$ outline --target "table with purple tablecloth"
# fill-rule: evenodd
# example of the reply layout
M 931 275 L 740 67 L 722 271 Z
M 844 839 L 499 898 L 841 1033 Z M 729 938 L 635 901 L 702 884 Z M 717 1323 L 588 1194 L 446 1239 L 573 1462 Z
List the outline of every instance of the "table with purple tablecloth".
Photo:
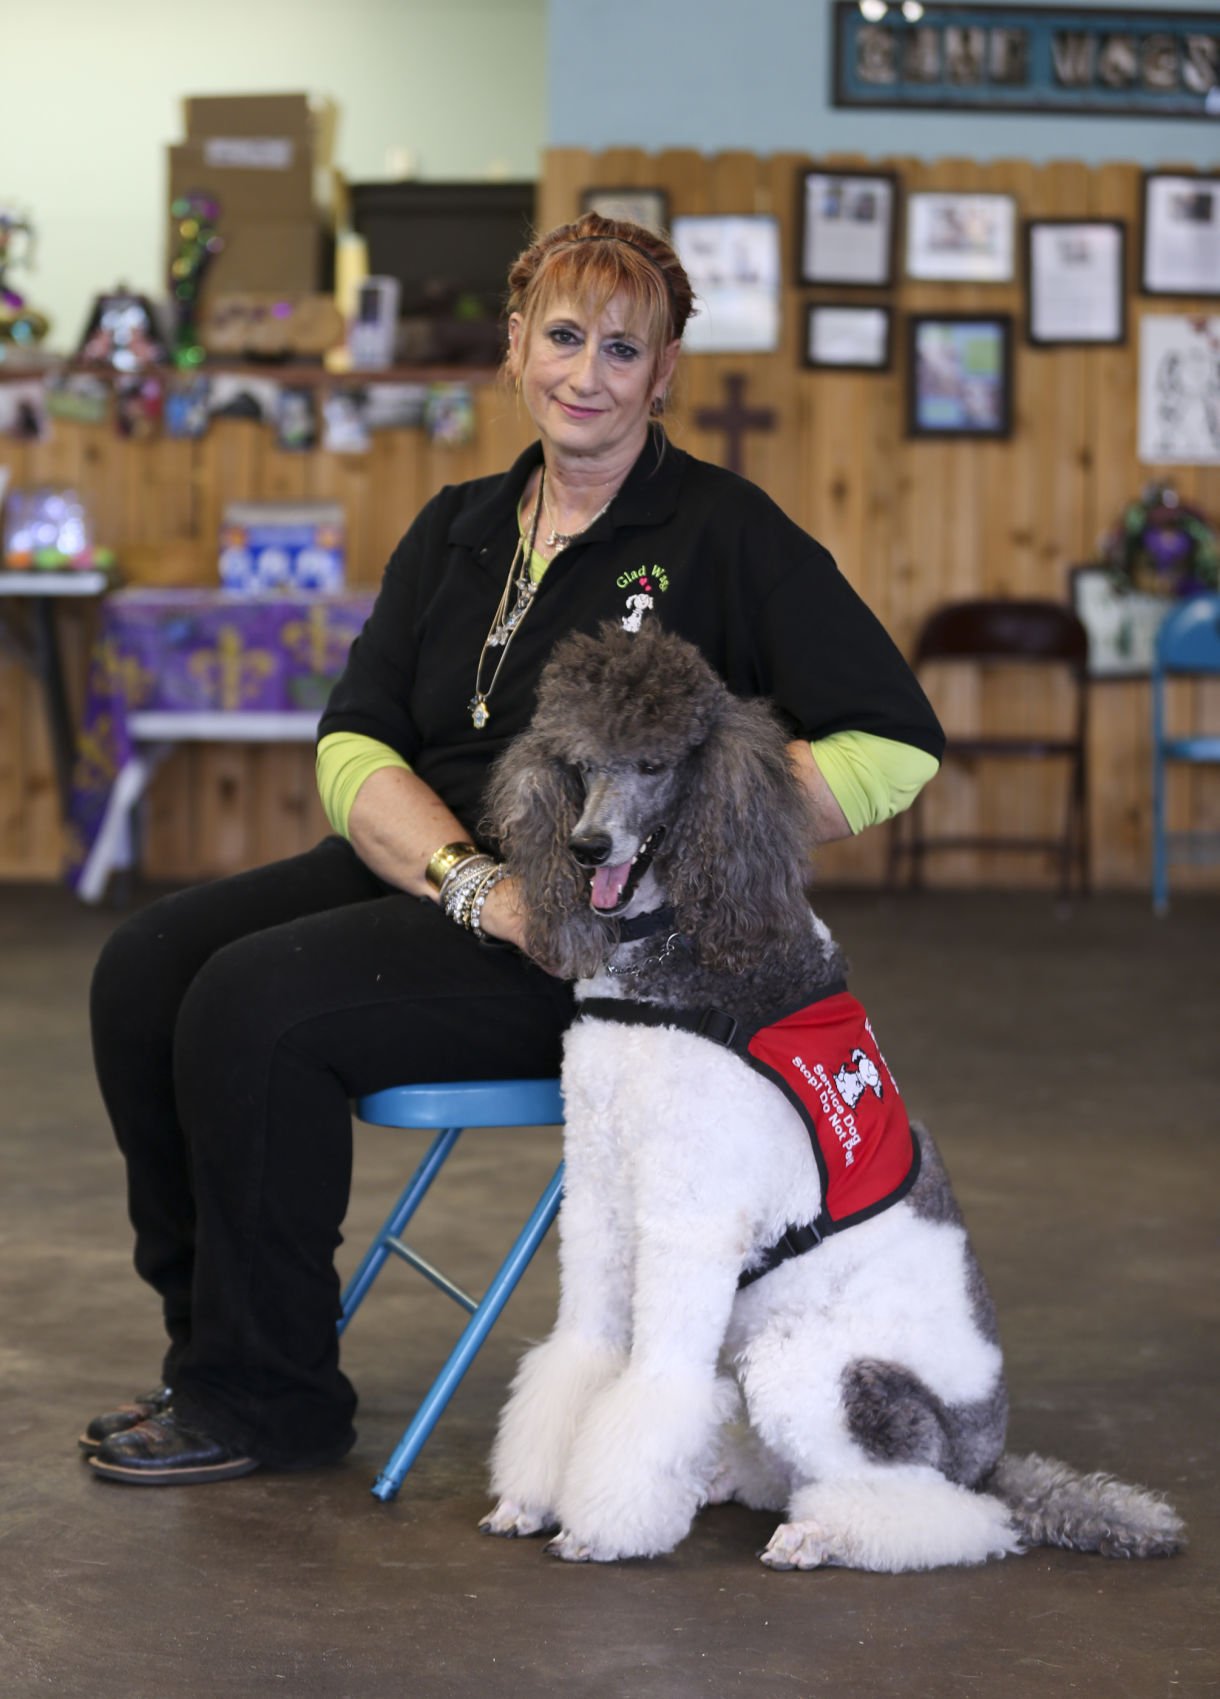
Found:
M 164 752 L 183 741 L 311 742 L 325 698 L 372 606 L 373 592 L 299 593 L 247 596 L 217 590 L 131 589 L 107 597 L 92 658 L 69 811 L 68 878 L 84 899 L 98 900 L 111 871 L 132 861 L 131 816 Z

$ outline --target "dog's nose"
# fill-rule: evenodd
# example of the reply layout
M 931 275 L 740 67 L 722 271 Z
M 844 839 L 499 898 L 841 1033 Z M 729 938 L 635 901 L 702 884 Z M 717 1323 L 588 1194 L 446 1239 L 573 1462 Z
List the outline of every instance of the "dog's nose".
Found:
M 612 839 L 608 833 L 589 833 L 578 837 L 572 837 L 569 841 L 569 848 L 575 860 L 583 867 L 598 867 L 606 862 L 612 847 Z

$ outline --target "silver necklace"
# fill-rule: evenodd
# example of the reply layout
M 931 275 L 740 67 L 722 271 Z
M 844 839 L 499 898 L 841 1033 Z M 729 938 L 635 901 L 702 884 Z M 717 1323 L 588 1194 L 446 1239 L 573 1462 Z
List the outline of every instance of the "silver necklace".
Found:
M 474 692 L 468 706 L 474 730 L 484 730 L 490 719 L 488 700 L 494 688 L 513 637 L 532 606 L 537 587 L 531 576 L 532 561 L 545 495 L 545 464 L 540 475 L 539 490 L 527 545 L 524 533 L 520 531 L 503 590 L 477 661 Z M 482 676 L 489 649 L 501 649 L 491 678 L 484 691 L 482 687 Z M 509 607 L 515 581 L 516 597 Z
M 565 548 L 587 532 L 606 512 L 617 491 L 616 489 L 598 511 L 574 533 L 561 533 L 556 526 L 554 516 L 543 493 L 543 503 L 551 529 L 544 541 L 544 546 L 549 549 Z

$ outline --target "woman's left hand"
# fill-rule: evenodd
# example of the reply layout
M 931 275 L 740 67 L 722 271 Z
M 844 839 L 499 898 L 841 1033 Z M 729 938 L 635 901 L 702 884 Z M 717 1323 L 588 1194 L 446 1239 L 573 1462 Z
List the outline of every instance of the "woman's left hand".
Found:
M 520 891 L 518 882 L 513 877 L 505 877 L 494 886 L 485 900 L 479 923 L 483 932 L 496 939 L 513 945 L 525 952 L 525 915 L 520 905 Z

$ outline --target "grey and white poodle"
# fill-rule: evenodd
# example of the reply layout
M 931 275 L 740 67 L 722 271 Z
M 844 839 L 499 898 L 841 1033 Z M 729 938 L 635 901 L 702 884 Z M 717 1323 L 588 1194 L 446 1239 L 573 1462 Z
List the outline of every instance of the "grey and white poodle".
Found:
M 547 1549 L 564 1559 L 605 1561 L 667 1552 L 685 1536 L 701 1504 L 733 1498 L 783 1514 L 762 1561 L 779 1570 L 834 1564 L 888 1572 L 969 1563 L 1045 1543 L 1125 1557 L 1172 1553 L 1183 1543 L 1179 1517 L 1155 1494 L 1043 1458 L 1005 1455 L 1006 1395 L 994 1311 L 941 1161 L 927 1132 L 910 1124 L 867 1017 L 845 988 L 843 956 L 807 900 L 811 827 L 778 720 L 765 703 L 734 698 L 694 648 L 647 619 L 637 634 L 614 627 L 564 641 L 543 674 L 533 724 L 504 755 L 493 780 L 490 817 L 525 896 L 532 954 L 577 983 L 579 1006 L 564 1052 L 566 1190 L 560 1217 L 561 1298 L 554 1332 L 524 1357 L 502 1416 L 491 1465 L 497 1504 L 481 1527 L 502 1536 L 559 1530 Z

